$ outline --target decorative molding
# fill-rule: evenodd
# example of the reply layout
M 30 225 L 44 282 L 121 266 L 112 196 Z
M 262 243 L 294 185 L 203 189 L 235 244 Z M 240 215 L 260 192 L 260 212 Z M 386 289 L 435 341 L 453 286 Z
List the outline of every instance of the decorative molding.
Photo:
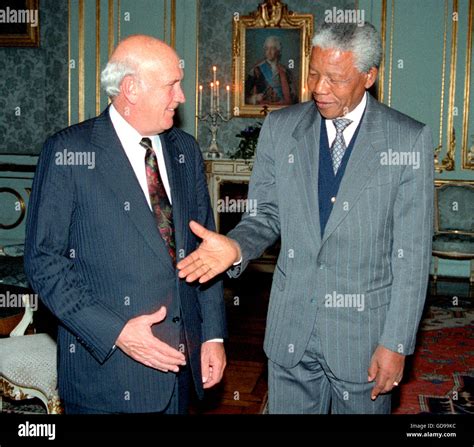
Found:
M 109 60 L 114 48 L 114 0 L 108 0 L 108 56 Z
M 194 136 L 197 141 L 199 136 L 198 133 L 198 112 L 199 78 L 199 35 L 200 37 L 199 28 L 199 17 L 201 4 L 200 6 L 200 0 L 197 0 L 196 11 L 196 43 L 195 41 L 196 49 L 196 57 L 195 64 L 196 68 L 195 85 L 195 115 L 194 113 L 195 129 Z
M 13 195 L 17 200 L 20 205 L 20 215 L 14 223 L 10 224 L 4 224 L 0 223 L 0 229 L 5 230 L 9 230 L 18 227 L 22 222 L 25 217 L 26 211 L 26 205 L 24 200 L 20 193 L 12 188 L 8 187 L 0 187 L 0 194 L 5 193 Z
M 391 0 L 391 11 L 390 32 L 389 67 L 388 92 L 388 106 L 391 106 L 392 90 L 392 86 L 393 64 L 393 40 L 394 32 L 395 24 L 394 26 L 395 16 L 395 1 Z
M 96 59 L 96 114 L 99 115 L 101 108 L 100 73 L 101 64 L 100 51 L 101 53 L 100 45 L 101 29 L 100 31 L 101 21 L 101 15 L 100 0 L 96 0 L 96 55 L 95 53 Z
M 438 146 L 435 150 L 442 149 L 443 136 L 444 116 L 444 101 L 445 93 L 446 71 L 446 56 L 447 40 L 448 18 L 448 0 L 445 0 L 445 14 L 444 21 L 443 44 L 443 54 L 441 72 L 441 84 L 440 107 L 439 134 L 439 139 Z
M 435 187 L 438 187 L 443 186 L 448 184 L 451 185 L 456 185 L 461 186 L 466 185 L 470 185 L 474 186 L 474 180 L 451 179 L 446 180 L 444 179 L 435 179 L 434 182 Z
M 117 42 L 118 44 L 121 40 L 121 0 L 117 0 Z
M 163 39 L 166 43 L 167 35 L 167 4 L 168 0 L 164 0 L 163 13 Z
M 382 58 L 379 69 L 378 94 L 378 100 L 383 103 L 384 102 L 385 86 L 385 62 L 386 40 L 386 30 L 387 8 L 387 0 L 382 0 L 381 21 L 381 30 L 380 32 L 381 36 L 382 54 Z
M 176 0 L 171 0 L 171 17 L 170 42 L 170 46 L 175 49 L 176 47 Z
M 85 21 L 84 0 L 79 0 L 78 5 L 79 24 L 78 37 L 79 43 L 78 74 L 79 89 L 78 110 L 78 116 L 79 122 L 84 121 L 85 113 L 85 63 L 84 59 L 85 47 Z
M 68 126 L 72 125 L 71 124 L 71 0 L 68 0 Z
M 462 169 L 467 169 L 474 170 L 474 140 L 469 148 L 469 123 L 470 101 L 470 90 L 471 74 L 472 58 L 473 38 L 474 4 L 474 0 L 469 0 L 468 24 L 467 31 L 466 54 L 465 68 L 464 91 L 463 117 L 462 138 L 461 149 L 462 147 Z
M 443 159 L 440 162 L 440 153 L 442 149 L 442 145 L 439 145 L 435 150 L 435 168 L 436 172 L 440 173 L 444 171 L 451 171 L 455 169 L 455 154 L 456 144 L 455 133 L 453 125 L 454 108 L 455 100 L 456 78 L 457 50 L 458 29 L 457 20 L 451 20 L 452 25 L 451 30 L 450 66 L 450 72 L 448 106 L 446 138 L 446 153 Z M 453 14 L 459 14 L 458 9 L 458 0 L 453 0 Z M 446 7 L 445 12 L 445 18 L 449 17 Z M 444 116 L 444 110 L 442 109 L 440 113 Z

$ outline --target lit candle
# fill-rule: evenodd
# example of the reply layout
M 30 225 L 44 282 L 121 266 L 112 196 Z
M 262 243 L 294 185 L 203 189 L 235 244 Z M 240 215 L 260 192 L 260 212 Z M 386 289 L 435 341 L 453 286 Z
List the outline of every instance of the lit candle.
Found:
M 230 87 L 228 84 L 226 87 L 227 105 L 227 115 L 230 115 Z
M 213 114 L 214 112 L 214 82 L 211 82 L 210 87 L 211 87 L 211 91 L 210 108 L 210 113 Z
M 212 67 L 213 71 L 213 80 L 215 86 L 216 83 L 216 81 L 217 77 L 216 79 L 217 73 L 216 74 L 217 70 L 217 66 L 214 66 Z
M 199 104 L 198 115 L 201 116 L 202 114 L 202 102 L 203 86 L 201 85 L 199 85 Z
M 216 110 L 218 111 L 220 106 L 219 89 L 220 82 L 217 79 L 216 84 Z

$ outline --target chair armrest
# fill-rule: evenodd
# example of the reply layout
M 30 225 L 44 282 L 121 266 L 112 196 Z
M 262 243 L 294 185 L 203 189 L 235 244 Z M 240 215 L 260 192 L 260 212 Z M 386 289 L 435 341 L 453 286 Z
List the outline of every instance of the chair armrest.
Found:
M 22 300 L 24 304 L 25 311 L 23 317 L 15 328 L 10 332 L 10 337 L 20 336 L 24 335 L 26 330 L 33 320 L 33 310 L 30 304 L 29 300 L 29 296 L 26 294 L 22 296 Z

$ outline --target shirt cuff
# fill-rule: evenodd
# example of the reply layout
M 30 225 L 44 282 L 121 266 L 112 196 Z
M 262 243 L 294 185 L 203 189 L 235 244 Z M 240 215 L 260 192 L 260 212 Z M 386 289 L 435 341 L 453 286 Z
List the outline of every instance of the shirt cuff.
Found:
M 216 339 L 212 339 L 205 341 L 208 342 L 215 342 L 222 343 L 225 341 L 221 338 L 214 338 Z

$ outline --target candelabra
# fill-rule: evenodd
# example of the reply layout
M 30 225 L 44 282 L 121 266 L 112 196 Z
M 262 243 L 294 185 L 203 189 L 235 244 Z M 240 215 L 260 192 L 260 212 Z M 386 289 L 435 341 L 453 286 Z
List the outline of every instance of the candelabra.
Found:
M 211 133 L 211 141 L 209 146 L 203 154 L 204 158 L 211 159 L 216 159 L 220 158 L 224 155 L 219 148 L 217 142 L 217 135 L 220 123 L 229 121 L 232 117 L 230 109 L 230 86 L 226 85 L 226 111 L 225 116 L 221 109 L 220 102 L 220 83 L 217 79 L 217 67 L 213 65 L 213 81 L 210 85 L 210 108 L 209 113 L 203 113 L 202 108 L 203 86 L 199 85 L 199 105 L 197 118 L 201 121 L 205 122 Z

